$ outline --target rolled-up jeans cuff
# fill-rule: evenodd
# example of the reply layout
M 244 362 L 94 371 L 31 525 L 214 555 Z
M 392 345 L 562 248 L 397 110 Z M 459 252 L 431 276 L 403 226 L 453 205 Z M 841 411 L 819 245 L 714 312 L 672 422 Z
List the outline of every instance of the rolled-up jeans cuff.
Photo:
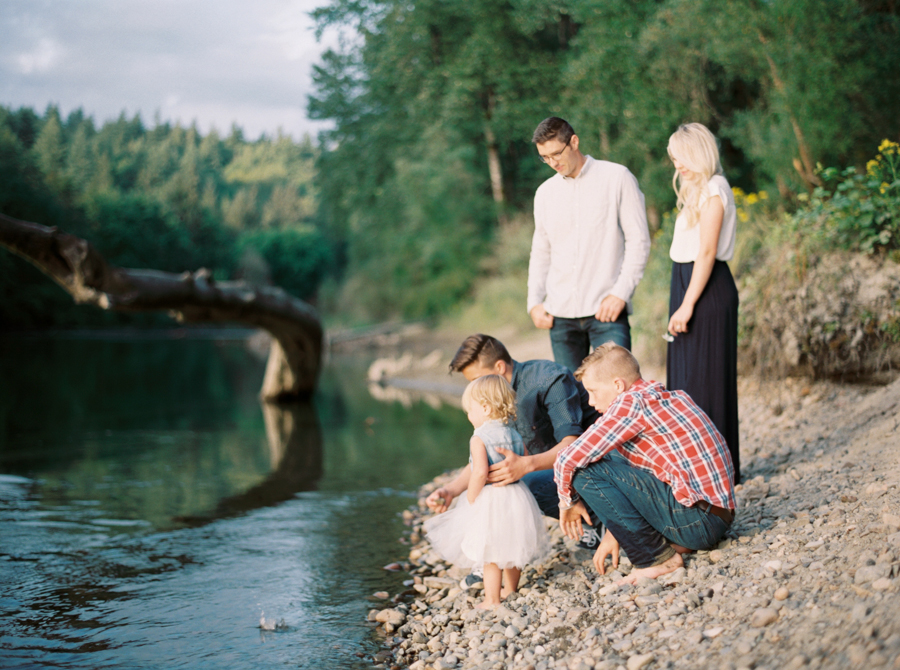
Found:
M 637 566 L 640 567 L 652 567 L 660 565 L 674 556 L 676 553 L 675 549 L 668 543 L 665 548 L 661 553 L 650 566 Z

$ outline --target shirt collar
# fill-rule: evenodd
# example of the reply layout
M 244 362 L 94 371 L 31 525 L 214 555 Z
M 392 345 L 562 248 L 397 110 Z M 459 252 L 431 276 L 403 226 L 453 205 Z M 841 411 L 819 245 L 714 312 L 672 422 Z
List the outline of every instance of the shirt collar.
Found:
M 512 359 L 512 381 L 511 385 L 514 391 L 517 387 L 519 373 L 523 365 Z
M 567 181 L 580 179 L 583 176 L 589 171 L 590 167 L 595 161 L 589 154 L 584 157 L 586 158 L 585 163 L 582 167 L 578 175 L 574 178 L 561 175 L 562 179 Z

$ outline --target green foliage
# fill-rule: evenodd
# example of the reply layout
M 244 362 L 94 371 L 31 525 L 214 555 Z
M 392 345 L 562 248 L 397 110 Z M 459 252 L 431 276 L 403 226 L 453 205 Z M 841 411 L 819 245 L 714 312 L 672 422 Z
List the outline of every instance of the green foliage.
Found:
M 639 178 L 654 231 L 674 204 L 666 142 L 679 123 L 697 121 L 707 124 L 720 138 L 724 168 L 731 183 L 748 191 L 778 192 L 780 203 L 792 208 L 815 180 L 815 164 L 863 164 L 863 148 L 895 133 L 900 93 L 900 11 L 892 4 L 837 0 L 733 0 L 475 0 L 463 4 L 429 0 L 412 4 L 395 0 L 334 0 L 314 13 L 320 28 L 345 31 L 341 49 L 327 52 L 313 73 L 317 89 L 308 106 L 311 117 L 333 121 L 334 128 L 324 134 L 319 165 L 320 215 L 328 235 L 342 246 L 347 290 L 333 303 L 337 309 L 355 309 L 354 296 L 371 317 L 430 313 L 464 295 L 493 243 L 499 213 L 510 219 L 530 210 L 534 189 L 552 173 L 535 161 L 530 135 L 542 118 L 556 114 L 572 121 L 586 153 L 625 164 Z M 489 155 L 497 149 L 505 203 L 491 202 Z M 449 249 L 463 248 L 474 232 L 473 256 L 450 252 L 438 264 L 426 260 L 436 241 Z M 406 218 L 422 215 L 429 199 L 438 203 L 434 221 L 410 223 Z M 426 154 L 440 165 L 429 165 L 428 174 L 408 167 Z M 444 207 L 456 212 L 458 224 L 449 224 Z M 422 296 L 409 295 L 410 279 Z M 412 249 L 421 249 L 423 259 L 413 258 Z M 443 142 L 428 144 L 438 134 Z
M 249 247 L 242 235 L 251 230 L 266 234 L 253 238 L 260 249 L 261 274 L 299 296 L 312 297 L 331 259 L 331 245 L 316 229 L 316 190 L 313 183 L 317 153 L 308 137 L 297 143 L 287 137 L 246 142 L 237 129 L 225 140 L 214 131 L 203 137 L 196 129 L 162 124 L 148 130 L 139 118 L 121 117 L 98 128 L 79 109 L 64 120 L 52 105 L 42 117 L 27 109 L 11 110 L 0 107 L 0 211 L 10 216 L 60 228 L 90 240 L 113 265 L 178 272 L 206 267 L 221 281 L 244 273 L 242 259 Z M 105 314 L 73 305 L 70 297 L 28 264 L 4 252 L 0 253 L 0 328 L 100 325 L 147 319 Z
M 820 250 L 837 250 L 859 251 L 869 254 L 900 249 L 900 145 L 885 139 L 879 147 L 879 154 L 867 164 L 867 173 L 861 174 L 853 167 L 841 169 L 831 167 L 819 171 L 825 186 L 816 188 L 809 198 L 802 198 L 805 204 L 791 217 L 789 229 L 798 238 L 805 238 L 805 245 Z
M 271 283 L 302 299 L 308 299 L 314 295 L 323 277 L 328 273 L 333 261 L 331 249 L 323 235 L 312 227 L 303 229 L 294 228 L 283 231 L 269 230 L 254 231 L 243 234 L 239 239 L 238 249 L 245 255 L 249 252 L 256 254 L 264 260 Z

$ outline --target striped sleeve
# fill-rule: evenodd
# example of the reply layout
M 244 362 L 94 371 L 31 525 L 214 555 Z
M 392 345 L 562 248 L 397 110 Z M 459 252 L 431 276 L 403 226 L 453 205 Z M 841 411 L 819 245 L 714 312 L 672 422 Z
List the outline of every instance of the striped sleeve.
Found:
M 558 454 L 554 466 L 554 479 L 557 485 L 560 506 L 570 506 L 578 497 L 572 486 L 572 480 L 576 471 L 598 460 L 615 448 L 629 441 L 642 431 L 641 409 L 633 394 L 623 393 L 612 403 L 605 414 L 580 437 Z

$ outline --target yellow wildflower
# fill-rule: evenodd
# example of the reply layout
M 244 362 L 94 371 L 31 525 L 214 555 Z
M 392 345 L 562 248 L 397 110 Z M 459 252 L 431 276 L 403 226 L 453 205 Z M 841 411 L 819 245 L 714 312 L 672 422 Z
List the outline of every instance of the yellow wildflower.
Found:
M 732 187 L 732 191 L 735 198 L 737 199 L 743 196 L 745 194 L 744 193 L 741 188 L 737 187 Z
M 891 154 L 896 153 L 899 148 L 900 150 L 900 144 L 891 141 L 887 139 L 884 139 L 878 148 L 878 151 Z
M 747 195 L 746 200 L 746 205 L 751 206 L 755 204 L 759 201 L 759 197 L 755 193 L 751 193 Z
M 866 171 L 867 175 L 871 177 L 876 175 L 876 170 L 879 165 L 879 161 L 874 159 L 867 162 L 866 167 Z
M 762 190 L 758 192 L 758 197 L 762 200 L 766 200 L 768 199 L 768 195 L 766 191 Z
M 746 211 L 742 208 L 738 208 L 736 211 L 738 217 L 741 222 L 746 222 L 750 219 Z

